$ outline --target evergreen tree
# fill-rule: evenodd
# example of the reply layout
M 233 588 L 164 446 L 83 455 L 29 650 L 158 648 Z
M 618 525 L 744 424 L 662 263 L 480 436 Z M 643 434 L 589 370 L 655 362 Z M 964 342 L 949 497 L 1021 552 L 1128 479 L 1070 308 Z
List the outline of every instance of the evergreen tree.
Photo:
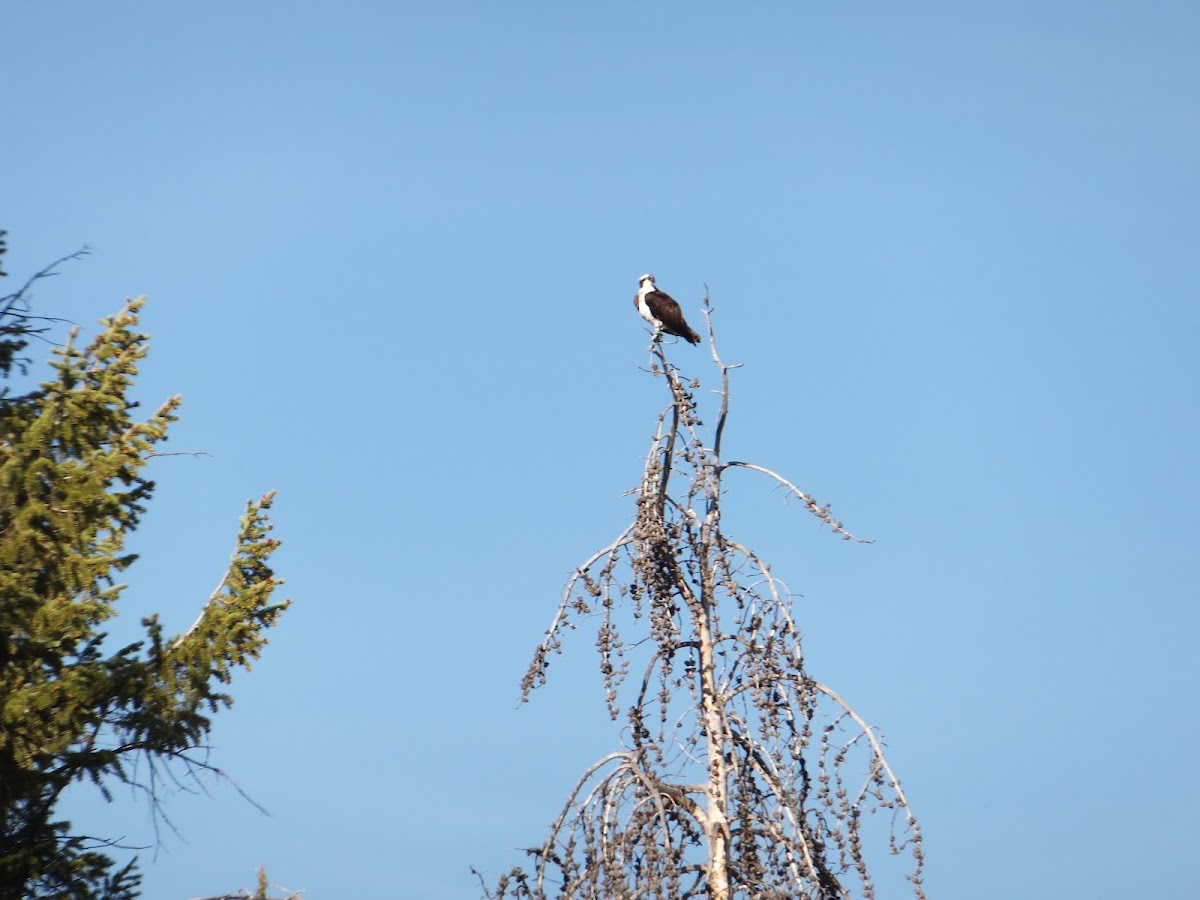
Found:
M 268 563 L 279 542 L 269 536 L 270 493 L 246 505 L 227 572 L 189 629 L 168 637 L 155 615 L 143 620 L 145 639 L 113 649 L 105 642 L 104 623 L 115 615 L 124 573 L 137 557 L 125 550 L 126 538 L 137 526 L 155 485 L 143 472 L 176 416 L 179 399 L 174 397 L 141 421 L 129 396 L 149 339 L 137 330 L 140 298 L 102 322 L 103 333 L 81 348 L 77 328 L 54 354 L 54 377 L 21 396 L 0 395 L 0 899 L 124 900 L 136 896 L 139 879 L 134 862 L 119 867 L 104 851 L 105 841 L 79 834 L 54 812 L 67 787 L 87 780 L 107 795 L 110 784 L 138 785 L 156 804 L 162 777 L 216 771 L 202 755 L 214 711 L 233 703 L 225 689 L 235 669 L 248 668 L 267 642 L 265 634 L 291 601 L 271 602 L 278 580 Z M 25 291 L 45 270 L 0 302 L 0 376 L 10 377 L 16 356 L 39 327 L 29 314 Z

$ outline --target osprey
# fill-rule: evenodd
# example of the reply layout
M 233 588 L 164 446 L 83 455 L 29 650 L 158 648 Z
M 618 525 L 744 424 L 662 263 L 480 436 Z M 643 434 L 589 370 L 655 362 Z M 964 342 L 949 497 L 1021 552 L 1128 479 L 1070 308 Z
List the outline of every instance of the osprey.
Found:
M 681 337 L 693 344 L 700 343 L 701 337 L 689 327 L 683 316 L 679 304 L 667 294 L 657 289 L 653 275 L 646 274 L 640 277 L 640 288 L 634 302 L 641 316 L 653 325 L 655 330 L 655 341 L 659 338 L 661 332 Z

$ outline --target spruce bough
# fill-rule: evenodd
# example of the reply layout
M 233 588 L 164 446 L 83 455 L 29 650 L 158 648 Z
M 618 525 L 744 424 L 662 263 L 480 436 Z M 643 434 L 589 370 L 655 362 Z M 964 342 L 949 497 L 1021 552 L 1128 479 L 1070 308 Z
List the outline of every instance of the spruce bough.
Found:
M 269 564 L 279 542 L 270 536 L 271 492 L 245 506 L 230 563 L 216 591 L 196 604 L 201 614 L 183 634 L 167 636 L 155 615 L 143 620 L 146 638 L 115 650 L 105 644 L 104 623 L 115 615 L 124 573 L 137 557 L 125 550 L 126 537 L 137 527 L 155 486 L 143 473 L 175 418 L 180 398 L 171 398 L 142 422 L 129 395 L 149 338 L 137 330 L 141 298 L 102 322 L 104 331 L 81 350 L 77 329 L 55 354 L 53 378 L 21 396 L 0 395 L 0 899 L 67 897 L 83 900 L 123 900 L 136 896 L 140 877 L 133 862 L 120 867 L 103 850 L 105 840 L 76 834 L 69 822 L 56 820 L 54 809 L 66 787 L 85 780 L 97 785 L 106 796 L 112 783 L 135 785 L 157 806 L 162 778 L 216 771 L 203 754 L 214 711 L 233 703 L 226 689 L 236 668 L 249 668 L 266 643 L 266 633 L 291 601 L 271 602 L 279 583 Z

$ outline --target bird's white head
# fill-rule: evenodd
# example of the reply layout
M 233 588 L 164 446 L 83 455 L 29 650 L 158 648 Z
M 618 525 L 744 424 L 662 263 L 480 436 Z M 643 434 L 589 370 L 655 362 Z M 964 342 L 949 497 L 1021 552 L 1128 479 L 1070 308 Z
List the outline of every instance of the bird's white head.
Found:
M 648 284 L 653 287 L 655 280 L 652 274 L 647 273 L 641 276 L 639 280 L 640 286 L 644 287 Z

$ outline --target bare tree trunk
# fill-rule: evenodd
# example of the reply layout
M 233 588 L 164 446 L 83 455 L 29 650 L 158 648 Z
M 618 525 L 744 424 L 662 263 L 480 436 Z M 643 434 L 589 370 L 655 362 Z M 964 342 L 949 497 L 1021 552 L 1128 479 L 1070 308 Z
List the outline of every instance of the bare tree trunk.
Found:
M 707 738 L 708 781 L 705 831 L 708 853 L 708 887 L 710 900 L 726 900 L 730 896 L 729 855 L 728 795 L 725 735 L 727 731 L 723 718 L 724 706 L 719 695 L 715 677 L 714 647 L 707 614 L 707 603 L 702 603 L 698 623 L 698 634 L 701 678 L 702 712 Z

